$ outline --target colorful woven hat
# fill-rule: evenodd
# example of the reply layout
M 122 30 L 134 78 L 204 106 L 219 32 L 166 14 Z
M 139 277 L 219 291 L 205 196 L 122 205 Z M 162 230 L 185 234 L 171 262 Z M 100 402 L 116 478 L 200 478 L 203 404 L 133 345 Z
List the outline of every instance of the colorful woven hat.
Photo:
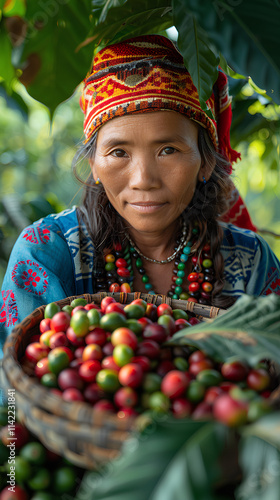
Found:
M 177 111 L 197 122 L 207 129 L 210 137 L 216 149 L 223 153 L 230 162 L 234 161 L 241 155 L 230 148 L 229 133 L 231 121 L 231 100 L 228 93 L 227 77 L 221 70 L 211 96 L 207 102 L 208 108 L 212 110 L 213 120 L 201 108 L 197 91 L 184 64 L 183 57 L 168 38 L 158 35 L 147 35 L 128 40 L 105 48 L 98 53 L 94 59 L 92 70 L 84 81 L 84 87 L 80 102 L 83 111 L 85 115 L 84 131 L 87 142 L 95 131 L 103 124 L 115 117 L 127 114 L 149 112 L 157 110 L 166 109 Z
M 230 147 L 230 128 L 232 116 L 231 107 L 231 99 L 228 92 L 228 84 L 226 75 L 219 68 L 217 80 L 213 88 L 212 94 L 206 103 L 208 107 L 212 112 L 213 118 L 209 117 L 207 113 L 201 109 L 198 93 L 186 68 L 182 56 L 173 43 L 168 38 L 158 35 L 146 35 L 130 39 L 117 44 L 111 45 L 99 51 L 94 59 L 92 69 L 84 81 L 84 86 L 80 100 L 80 104 L 85 116 L 84 123 L 85 144 L 89 141 L 93 134 L 104 124 L 113 118 L 129 114 L 149 112 L 160 110 L 171 110 L 179 112 L 203 126 L 208 132 L 209 136 L 217 151 L 223 154 L 229 162 L 227 170 L 230 174 L 232 170 L 231 163 L 240 158 L 240 154 Z M 248 224 L 248 211 L 246 217 L 246 228 L 255 229 L 252 223 Z M 239 225 L 238 219 L 234 224 Z

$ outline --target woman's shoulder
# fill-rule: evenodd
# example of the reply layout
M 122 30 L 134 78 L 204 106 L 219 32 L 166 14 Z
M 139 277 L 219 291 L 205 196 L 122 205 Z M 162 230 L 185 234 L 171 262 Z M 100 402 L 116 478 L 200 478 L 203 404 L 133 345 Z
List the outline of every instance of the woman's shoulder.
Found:
M 261 261 L 266 262 L 268 266 L 272 265 L 279 269 L 279 261 L 267 242 L 261 235 L 253 231 L 237 227 L 229 223 L 220 223 L 223 230 L 223 240 L 221 246 L 221 251 L 226 261 L 230 262 L 234 259 L 239 259 L 243 267 L 253 267 L 257 261 Z
M 18 283 L 19 279 L 22 281 L 22 277 L 35 272 L 39 273 L 42 279 L 39 282 L 43 284 L 47 274 L 51 272 L 56 273 L 60 273 L 62 263 L 67 263 L 71 262 L 71 246 L 67 240 L 68 233 L 72 234 L 73 240 L 73 231 L 77 231 L 78 222 L 75 207 L 56 214 L 51 214 L 33 223 L 22 230 L 15 243 L 11 253 L 7 269 L 7 273 L 11 275 L 12 282 Z M 75 244 L 78 246 L 78 239 L 76 238 Z M 36 285 L 36 292 L 39 286 Z M 28 290 L 33 292 L 33 289 Z
M 225 291 L 232 294 L 237 291 L 239 293 L 247 293 L 253 295 L 264 295 L 272 292 L 279 291 L 280 283 L 280 263 L 266 241 L 258 234 L 252 231 L 240 228 L 228 223 L 221 223 L 224 232 L 224 236 L 221 248 L 225 264 Z
M 61 266 L 67 267 L 68 275 L 73 268 L 75 274 L 80 275 L 89 273 L 92 266 L 93 247 L 91 241 L 86 233 L 86 228 L 80 227 L 77 215 L 76 206 L 58 213 L 48 215 L 25 228 L 18 237 L 12 250 L 8 266 L 8 271 L 13 265 L 13 273 L 17 274 L 28 266 L 27 273 L 33 267 L 51 270 L 56 274 L 61 272 Z
M 263 238 L 259 235 L 253 231 L 246 229 L 241 228 L 234 225 L 230 223 L 220 222 L 220 225 L 223 230 L 223 236 L 222 247 L 224 250 L 228 250 L 237 249 L 247 251 L 255 251 L 257 245 L 264 242 Z
M 48 233 L 53 232 L 58 234 L 65 235 L 72 230 L 76 230 L 79 226 L 77 214 L 77 209 L 74 205 L 74 207 L 64 210 L 58 213 L 53 213 L 46 216 L 36 221 L 32 224 L 26 228 L 30 233 L 38 231 L 40 233 L 42 228 L 45 231 L 44 234 L 48 235 Z
M 251 260 L 255 258 L 258 253 L 264 258 L 275 261 L 279 264 L 278 260 L 273 251 L 265 239 L 259 234 L 251 230 L 240 228 L 229 223 L 219 223 L 223 230 L 223 240 L 221 246 L 221 250 L 224 255 L 230 255 L 235 254 L 240 256 L 241 259 L 243 255 Z
M 86 227 L 83 221 L 78 219 L 77 208 L 75 205 L 74 207 L 64 210 L 59 213 L 51 214 L 35 222 L 24 230 L 20 236 L 17 243 L 17 248 L 24 246 L 30 246 L 37 247 L 37 251 L 43 250 L 45 252 L 47 246 L 56 257 L 58 263 L 61 259 L 66 258 L 66 252 L 70 257 L 77 275 L 90 274 L 92 270 L 92 261 L 94 253 L 94 249 L 93 244 Z
M 88 235 L 86 229 L 83 224 L 79 224 L 77 213 L 77 208 L 75 206 L 57 213 L 50 214 L 34 222 L 23 230 L 17 242 L 17 245 L 29 245 L 40 247 L 45 247 L 46 244 L 51 244 L 57 247 L 69 246 L 71 253 L 75 252 L 73 247 L 79 247 L 82 240 L 88 239 Z

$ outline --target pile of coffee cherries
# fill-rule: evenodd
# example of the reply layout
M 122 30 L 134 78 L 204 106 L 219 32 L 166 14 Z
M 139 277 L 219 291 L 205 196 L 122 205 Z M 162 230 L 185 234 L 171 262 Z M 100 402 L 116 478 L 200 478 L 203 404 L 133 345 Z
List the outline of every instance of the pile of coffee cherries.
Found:
M 95 410 L 105 410 L 113 412 L 122 419 L 149 412 L 172 415 L 176 418 L 215 419 L 229 426 L 241 425 L 255 420 L 272 410 L 268 398 L 275 384 L 265 360 L 252 367 L 244 359 L 232 358 L 223 363 L 214 362 L 206 353 L 192 347 L 170 346 L 166 344 L 178 330 L 190 327 L 199 322 L 197 318 L 179 309 L 173 309 L 167 304 L 163 303 L 157 306 L 138 298 L 126 305 L 119 303 L 111 296 L 106 296 L 99 305 L 93 303 L 89 304 L 82 298 L 75 299 L 71 304 L 60 309 L 56 303 L 47 304 L 44 317 L 39 324 L 40 334 L 32 338 L 26 349 L 22 363 L 42 384 L 67 401 L 84 401 L 93 406 Z
M 16 420 L 11 426 L 11 418 L 13 414 L 9 407 L 2 405 L 0 407 L 0 500 L 59 500 L 62 498 L 72 498 L 78 488 L 84 473 L 83 469 L 71 464 L 65 459 L 50 451 L 41 443 L 37 439 L 24 425 Z

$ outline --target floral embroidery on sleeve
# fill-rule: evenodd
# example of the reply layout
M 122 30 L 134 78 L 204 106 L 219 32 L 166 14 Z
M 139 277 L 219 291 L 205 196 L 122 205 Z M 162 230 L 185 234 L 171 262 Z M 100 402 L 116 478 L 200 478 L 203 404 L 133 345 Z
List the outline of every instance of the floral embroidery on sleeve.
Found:
M 51 226 L 46 226 L 42 224 L 38 224 L 37 226 L 29 227 L 26 230 L 23 235 L 23 238 L 32 243 L 37 244 L 40 242 L 43 244 L 45 244 L 49 241 L 50 237 L 50 230 L 47 228 Z
M 23 289 L 36 295 L 42 295 L 46 290 L 48 286 L 48 275 L 39 264 L 30 260 L 25 261 L 19 261 L 14 267 L 12 273 L 12 280 L 18 287 Z
M 18 312 L 16 302 L 12 290 L 8 290 L 6 291 L 2 290 L 1 295 L 2 293 L 2 298 L 3 302 L 2 306 L 0 310 L 0 323 L 4 324 L 4 326 L 9 327 L 14 325 L 18 318 Z

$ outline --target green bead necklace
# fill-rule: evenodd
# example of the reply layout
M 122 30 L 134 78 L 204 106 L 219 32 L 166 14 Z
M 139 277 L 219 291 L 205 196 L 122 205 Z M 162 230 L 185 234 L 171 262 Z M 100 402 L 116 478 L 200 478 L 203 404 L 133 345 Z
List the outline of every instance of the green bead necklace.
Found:
M 193 244 L 192 240 L 186 242 L 186 234 L 184 234 L 184 238 L 183 245 L 181 241 L 180 248 L 174 251 L 174 256 L 172 260 L 176 258 L 176 257 L 182 247 L 182 252 L 179 257 L 180 261 L 176 267 L 178 267 L 177 276 L 175 283 L 176 285 L 174 292 L 169 291 L 168 294 L 174 299 L 184 298 L 184 297 L 188 298 L 190 295 L 183 291 L 182 285 L 185 274 L 184 270 L 190 254 L 191 254 L 191 248 Z M 149 277 L 145 271 L 143 261 L 140 256 L 137 247 L 131 244 L 130 249 L 131 256 L 135 259 L 135 265 L 138 271 L 142 276 L 142 281 L 147 292 L 148 293 L 153 295 L 156 294 L 150 281 Z M 195 236 L 198 232 L 197 227 L 191 231 Z M 155 261 L 158 263 L 165 263 L 171 261 L 170 258 L 165 261 Z M 132 243 L 131 238 L 129 243 Z M 145 258 L 148 260 L 153 260 L 151 259 Z

